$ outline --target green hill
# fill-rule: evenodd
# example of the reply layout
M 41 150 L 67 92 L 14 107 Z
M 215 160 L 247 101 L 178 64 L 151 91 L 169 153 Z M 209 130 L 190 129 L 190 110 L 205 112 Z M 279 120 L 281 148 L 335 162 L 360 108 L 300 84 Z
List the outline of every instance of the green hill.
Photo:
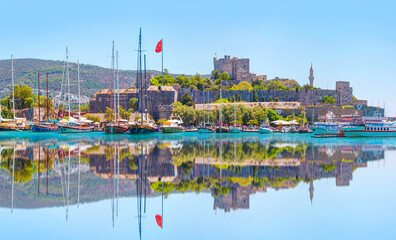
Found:
M 37 87 L 37 74 L 40 70 L 41 88 L 45 87 L 45 74 L 49 73 L 49 89 L 52 91 L 60 91 L 61 87 L 62 77 L 64 69 L 64 62 L 62 61 L 45 60 L 37 59 L 14 59 L 14 70 L 15 84 L 24 84 L 33 87 Z M 81 94 L 88 96 L 91 94 L 96 93 L 99 89 L 109 88 L 111 81 L 111 69 L 99 67 L 94 65 L 80 64 Z M 11 59 L 6 60 L 0 60 L 0 90 L 11 86 Z M 136 71 L 131 71 L 119 70 L 120 88 L 127 88 L 135 86 L 136 75 Z M 77 63 L 69 63 L 70 84 L 71 92 L 77 94 Z M 161 71 L 148 70 L 155 76 L 161 74 Z

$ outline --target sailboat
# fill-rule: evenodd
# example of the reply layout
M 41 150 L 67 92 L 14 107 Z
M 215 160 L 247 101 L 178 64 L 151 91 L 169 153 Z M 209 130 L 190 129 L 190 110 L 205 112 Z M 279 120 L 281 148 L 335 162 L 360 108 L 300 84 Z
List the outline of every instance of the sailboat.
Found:
M 138 52 L 137 71 L 136 86 L 138 97 L 137 96 L 138 104 L 138 110 L 141 114 L 140 123 L 136 121 L 129 126 L 129 134 L 144 134 L 153 133 L 159 130 L 158 129 L 154 122 L 148 119 L 147 108 L 148 106 L 146 82 L 146 75 L 143 83 L 142 60 L 142 51 L 141 46 L 142 42 L 141 33 L 141 29 L 140 27 L 139 38 Z M 145 106 L 146 117 L 144 117 L 143 110 Z M 143 97 L 143 93 L 145 94 Z
M 305 107 L 304 110 L 303 125 L 298 129 L 298 133 L 310 133 L 312 132 L 310 128 L 307 126 L 306 126 L 305 122 L 306 116 Z
M 206 122 L 205 113 L 206 112 L 205 105 L 205 89 L 203 89 L 203 108 L 204 120 L 199 129 L 199 133 L 214 133 L 216 132 L 215 128 L 214 128 L 212 123 L 210 123 L 209 118 L 209 106 L 208 109 L 208 115 L 207 120 Z M 208 92 L 208 102 L 209 100 L 209 90 Z
M 56 132 L 60 129 L 58 127 L 55 123 L 51 123 L 50 121 L 41 121 L 40 106 L 40 76 L 38 72 L 38 117 L 38 122 L 33 124 L 30 129 L 34 132 Z M 46 75 L 47 96 L 47 117 L 49 120 L 49 101 L 48 82 L 48 72 Z
M 13 115 L 13 119 L 4 119 L 1 115 L 1 103 L 0 106 L 0 131 L 26 131 L 30 128 L 26 121 L 26 118 L 17 118 L 15 112 L 15 108 L 14 87 L 14 70 L 13 57 L 11 54 L 11 58 L 12 78 L 12 99 Z
M 216 133 L 229 133 L 230 131 L 228 127 L 223 126 L 222 117 L 222 92 L 220 88 L 220 110 L 219 117 L 220 127 L 219 125 L 216 129 Z
M 78 60 L 78 106 L 79 110 L 78 115 L 78 121 L 71 117 L 70 112 L 71 112 L 70 105 L 70 80 L 69 75 L 68 54 L 68 49 L 66 48 L 66 62 L 67 67 L 66 69 L 68 88 L 68 114 L 69 119 L 68 123 L 59 125 L 60 128 L 62 133 L 83 133 L 90 132 L 94 130 L 94 126 L 87 124 L 87 121 L 83 122 L 81 121 L 80 96 L 80 70 L 79 72 L 80 65 Z
M 118 50 L 116 53 L 117 76 L 116 81 L 114 77 L 115 73 L 114 68 L 114 42 L 113 40 L 112 55 L 112 75 L 111 79 L 112 79 L 113 96 L 113 100 L 114 120 L 106 124 L 104 128 L 105 133 L 125 133 L 127 132 L 129 127 L 128 122 L 128 120 L 124 120 L 120 119 L 119 108 L 120 108 L 119 101 L 119 85 L 118 64 Z M 115 86 L 115 84 L 117 80 L 117 100 L 116 102 Z M 111 102 L 110 105 L 112 105 Z
M 241 133 L 242 131 L 242 129 L 241 128 L 237 126 L 236 121 L 236 105 L 234 100 L 234 123 L 232 127 L 230 129 L 230 133 Z
M 261 124 L 261 125 L 259 129 L 259 133 L 261 134 L 265 134 L 272 133 L 273 131 L 269 125 L 268 122 L 267 110 L 266 112 L 266 122 Z

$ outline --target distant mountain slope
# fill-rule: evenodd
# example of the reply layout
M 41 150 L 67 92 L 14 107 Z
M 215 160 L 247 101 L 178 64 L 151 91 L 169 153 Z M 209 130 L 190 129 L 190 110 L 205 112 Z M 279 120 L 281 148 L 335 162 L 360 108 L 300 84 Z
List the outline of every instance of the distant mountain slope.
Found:
M 45 60 L 37 59 L 14 59 L 14 70 L 15 84 L 25 84 L 31 87 L 37 87 L 37 73 L 39 69 L 41 76 L 41 88 L 45 87 L 45 74 L 49 72 L 49 90 L 61 91 L 61 87 L 62 77 L 64 69 L 64 62 L 62 61 Z M 99 67 L 94 65 L 80 64 L 81 94 L 88 96 L 91 94 L 96 93 L 99 89 L 109 88 L 111 81 L 111 69 Z M 0 60 L 0 90 L 11 85 L 11 60 Z M 119 70 L 120 88 L 128 88 L 134 86 L 136 78 L 136 71 Z M 77 94 L 77 63 L 69 63 L 70 84 L 71 92 Z M 161 71 L 147 70 L 155 76 L 161 74 Z

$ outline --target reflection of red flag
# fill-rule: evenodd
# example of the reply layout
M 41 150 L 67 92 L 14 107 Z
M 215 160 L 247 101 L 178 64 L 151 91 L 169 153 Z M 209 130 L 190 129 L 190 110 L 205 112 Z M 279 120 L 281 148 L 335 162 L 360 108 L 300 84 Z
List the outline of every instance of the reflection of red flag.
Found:
M 156 215 L 155 218 L 158 226 L 162 228 L 162 216 L 160 215 Z
M 162 50 L 162 38 L 157 44 L 155 51 L 157 53 L 161 52 Z

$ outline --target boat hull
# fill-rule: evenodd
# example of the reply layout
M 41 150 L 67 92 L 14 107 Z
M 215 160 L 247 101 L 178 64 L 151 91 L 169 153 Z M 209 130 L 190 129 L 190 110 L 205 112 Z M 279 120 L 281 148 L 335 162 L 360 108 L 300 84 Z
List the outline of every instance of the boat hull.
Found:
M 200 133 L 215 133 L 216 132 L 215 129 L 207 128 L 201 128 L 197 131 Z
M 133 125 L 129 127 L 128 133 L 133 134 L 146 134 L 155 133 L 157 130 L 153 127 L 145 125 Z
M 354 131 L 352 130 L 348 131 L 344 131 L 344 134 L 348 137 L 396 137 L 396 131 L 374 131 L 356 130 Z
M 272 130 L 267 128 L 260 128 L 259 131 L 260 134 L 267 134 L 272 133 Z
M 184 132 L 184 128 L 182 127 L 163 127 L 162 130 L 164 134 L 177 133 L 179 133 Z
M 109 125 L 111 126 L 105 126 L 104 129 L 105 133 L 110 134 L 122 134 L 128 132 L 128 127 L 118 126 L 113 126 Z
M 315 127 L 311 129 L 313 130 L 312 131 L 315 135 L 322 134 L 337 134 L 339 131 L 339 127 L 333 127 L 325 129 L 326 128 L 320 128 Z
M 31 131 L 34 132 L 58 132 L 59 130 L 60 129 L 56 126 L 48 126 L 44 125 L 34 124 L 33 126 L 32 124 Z
M 232 128 L 231 130 L 230 128 L 230 133 L 240 133 L 243 131 L 241 129 L 237 128 Z
M 217 128 L 216 129 L 216 133 L 230 133 L 230 130 L 227 128 L 223 127 L 219 127 Z
M 30 129 L 29 126 L 26 125 L 22 126 L 18 126 L 14 124 L 0 124 L 0 131 L 28 131 Z
M 93 131 L 93 127 L 91 128 L 82 128 L 70 126 L 60 126 L 61 132 L 62 133 L 84 133 L 91 132 Z

